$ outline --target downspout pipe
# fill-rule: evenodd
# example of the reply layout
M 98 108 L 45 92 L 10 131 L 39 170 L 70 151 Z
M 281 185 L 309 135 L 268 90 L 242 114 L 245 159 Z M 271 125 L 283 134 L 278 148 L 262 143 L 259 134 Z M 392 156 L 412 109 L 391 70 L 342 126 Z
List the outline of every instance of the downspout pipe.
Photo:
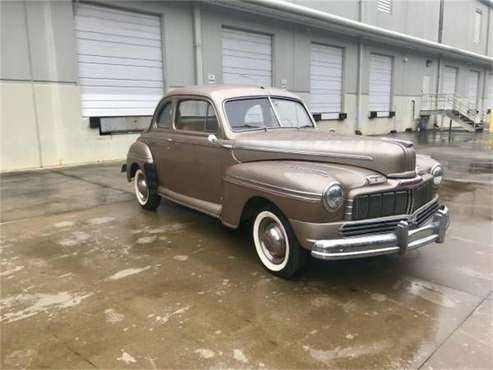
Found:
M 199 85 L 203 84 L 203 68 L 202 45 L 202 38 L 201 15 L 200 3 L 193 3 L 193 17 L 194 39 L 194 46 L 195 68 L 195 84 Z
M 488 74 L 492 66 L 491 65 L 489 69 L 485 68 L 483 72 L 482 96 L 481 103 L 481 109 L 483 113 L 483 118 L 487 118 L 486 111 L 488 108 L 486 105 L 487 99 L 487 95 Z M 490 36 L 490 30 L 492 26 L 491 23 L 491 7 L 488 7 L 488 10 L 486 39 L 485 54 L 489 56 L 491 44 Z
M 297 17 L 301 16 L 336 25 L 354 30 L 369 38 L 372 36 L 382 37 L 409 44 L 413 44 L 417 46 L 435 49 L 439 53 L 448 53 L 463 57 L 475 59 L 478 62 L 490 64 L 493 63 L 493 58 L 487 56 L 451 46 L 409 35 L 393 31 L 353 20 L 315 9 L 281 0 L 242 0 L 240 3 L 226 0 L 212 0 L 213 3 L 219 4 L 225 6 L 234 6 L 241 9 L 241 3 L 265 8 L 269 8 L 276 11 L 284 12 L 291 17 Z
M 358 40 L 357 61 L 358 65 L 357 70 L 357 81 L 356 104 L 356 116 L 355 133 L 361 132 L 362 120 L 361 98 L 362 92 L 362 83 L 363 61 L 363 41 L 361 38 Z
M 357 62 L 357 76 L 356 107 L 356 111 L 355 134 L 360 134 L 361 133 L 360 129 L 362 125 L 362 120 L 361 99 L 362 89 L 363 53 L 363 41 L 361 37 L 358 39 Z M 363 0 L 358 0 L 358 19 L 361 23 L 363 20 Z

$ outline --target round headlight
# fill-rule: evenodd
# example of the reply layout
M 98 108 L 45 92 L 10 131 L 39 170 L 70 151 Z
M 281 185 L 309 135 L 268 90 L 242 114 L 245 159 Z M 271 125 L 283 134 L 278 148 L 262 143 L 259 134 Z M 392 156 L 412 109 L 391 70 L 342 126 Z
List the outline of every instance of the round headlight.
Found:
M 440 164 L 436 163 L 432 168 L 431 173 L 433 177 L 433 181 L 435 185 L 439 185 L 442 181 L 443 176 L 444 172 L 443 169 Z
M 323 203 L 325 207 L 328 211 L 334 211 L 338 209 L 343 205 L 344 201 L 344 190 L 341 185 L 337 183 L 333 183 L 327 187 L 323 195 Z

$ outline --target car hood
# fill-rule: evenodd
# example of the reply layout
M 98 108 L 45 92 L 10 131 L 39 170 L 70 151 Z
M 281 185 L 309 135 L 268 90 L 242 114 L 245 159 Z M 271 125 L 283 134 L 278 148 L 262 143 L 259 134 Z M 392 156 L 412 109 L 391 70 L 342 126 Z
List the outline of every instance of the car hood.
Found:
M 416 155 L 412 143 L 388 138 L 374 138 L 337 135 L 313 129 L 273 129 L 268 131 L 244 133 L 237 136 L 233 143 L 234 156 L 241 162 L 246 162 L 266 160 L 302 160 L 318 162 L 346 164 L 372 170 L 390 177 L 415 177 Z

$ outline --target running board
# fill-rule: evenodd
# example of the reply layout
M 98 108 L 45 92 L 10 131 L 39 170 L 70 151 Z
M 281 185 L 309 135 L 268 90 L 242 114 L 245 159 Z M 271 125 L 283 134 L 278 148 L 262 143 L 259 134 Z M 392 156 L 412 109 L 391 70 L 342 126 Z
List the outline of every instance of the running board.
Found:
M 222 205 L 202 200 L 195 198 L 179 193 L 173 191 L 159 186 L 158 191 L 159 195 L 173 202 L 180 204 L 184 206 L 204 213 L 214 217 L 219 218 L 221 214 L 222 210 Z

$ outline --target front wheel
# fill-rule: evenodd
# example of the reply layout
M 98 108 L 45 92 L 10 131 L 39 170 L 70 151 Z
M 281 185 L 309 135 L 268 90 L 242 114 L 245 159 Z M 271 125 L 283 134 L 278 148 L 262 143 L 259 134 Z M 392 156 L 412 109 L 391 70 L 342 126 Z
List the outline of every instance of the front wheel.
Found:
M 160 202 L 160 197 L 154 190 L 150 188 L 147 179 L 143 170 L 139 168 L 135 173 L 134 178 L 134 188 L 136 197 L 138 202 L 144 209 L 151 210 L 155 210 L 159 206 Z
M 285 278 L 290 278 L 306 264 L 308 256 L 306 251 L 300 246 L 288 221 L 280 211 L 273 207 L 267 207 L 257 212 L 252 228 L 253 238 L 258 257 L 266 269 L 278 276 Z

